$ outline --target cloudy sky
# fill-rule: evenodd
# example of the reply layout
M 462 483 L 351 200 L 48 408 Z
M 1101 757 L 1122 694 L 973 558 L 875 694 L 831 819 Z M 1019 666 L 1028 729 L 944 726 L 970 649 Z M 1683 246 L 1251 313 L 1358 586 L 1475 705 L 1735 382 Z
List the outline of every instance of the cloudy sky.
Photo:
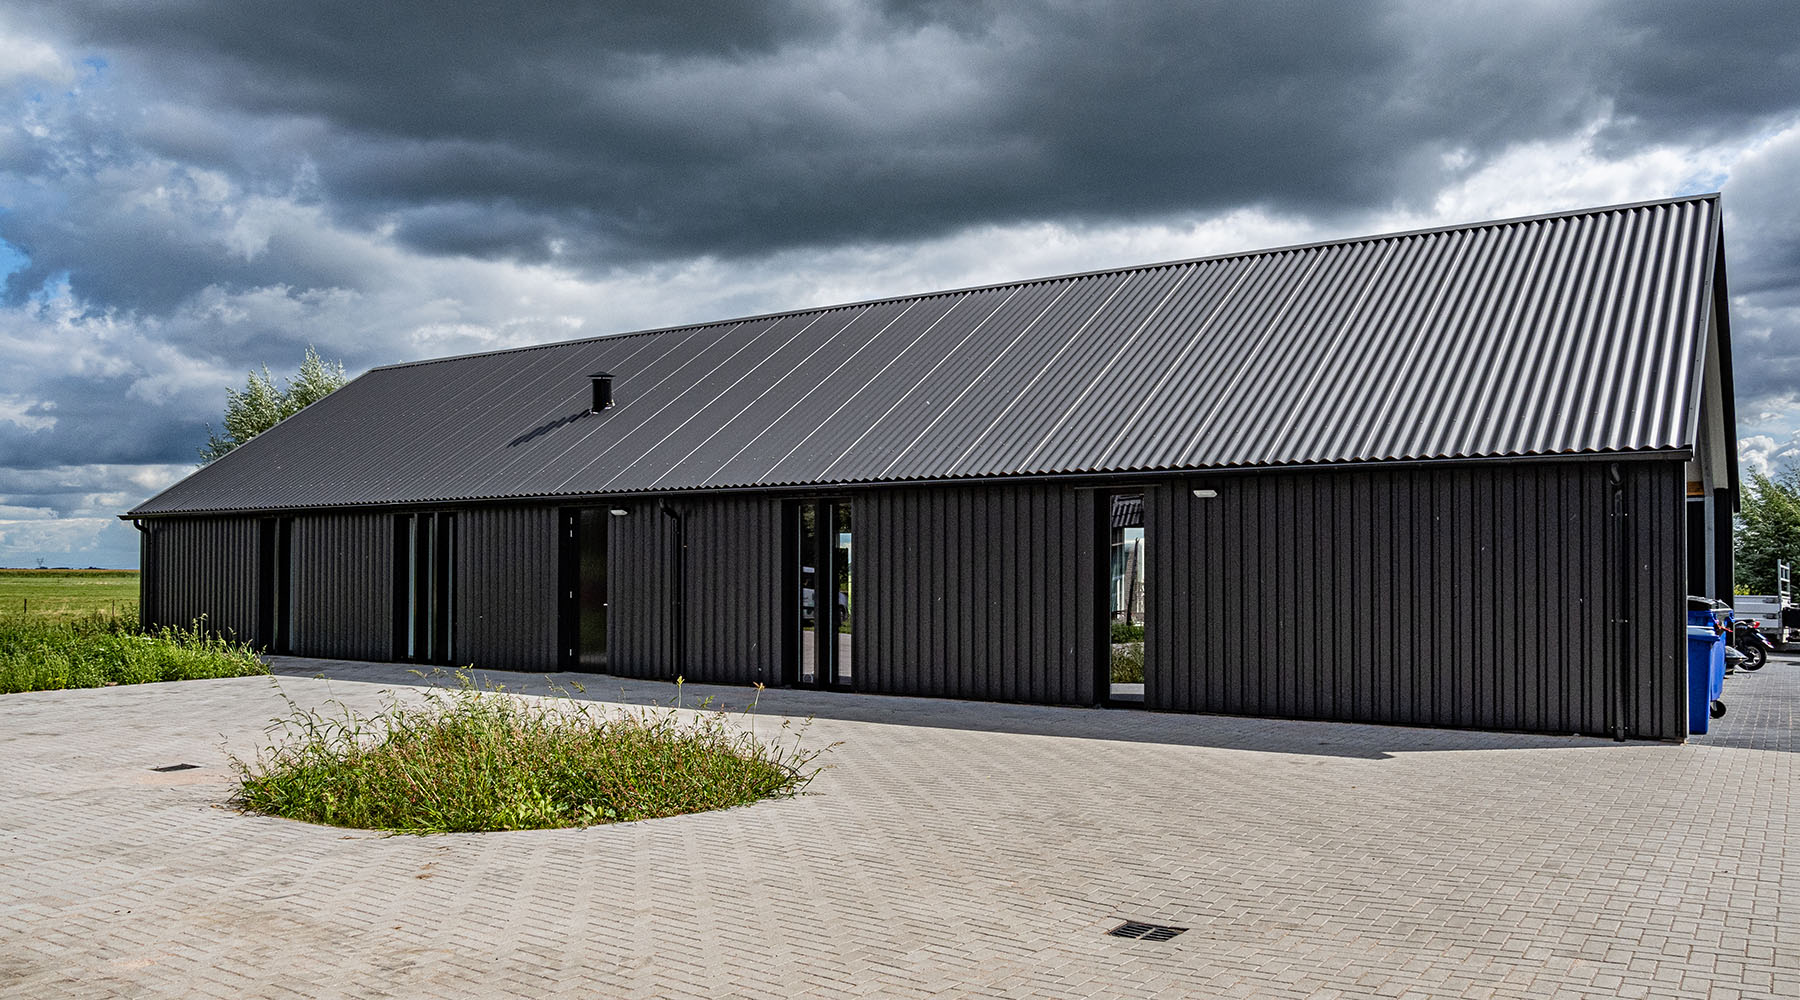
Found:
M 136 532 L 112 517 L 190 470 L 225 395 L 255 365 L 291 373 L 309 343 L 347 368 L 813 305 L 1330 238 L 1723 190 L 1737 358 L 1741 453 L 1753 469 L 1800 457 L 1800 4 L 1663 2 L 1130 3 L 822 2 L 536 4 L 0 1 L 0 565 L 136 565 Z

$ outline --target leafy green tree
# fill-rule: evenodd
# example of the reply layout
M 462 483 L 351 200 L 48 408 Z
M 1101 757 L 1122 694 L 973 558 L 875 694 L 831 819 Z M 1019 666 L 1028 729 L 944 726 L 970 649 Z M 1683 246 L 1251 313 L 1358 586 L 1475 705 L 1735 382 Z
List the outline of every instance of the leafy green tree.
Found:
M 1741 495 L 1739 512 L 1735 519 L 1734 583 L 1739 593 L 1771 594 L 1776 592 L 1778 559 L 1800 565 L 1800 472 L 1790 466 L 1773 477 L 1759 472 L 1752 474 Z
M 208 441 L 199 451 L 202 466 L 210 463 L 281 421 L 343 386 L 348 381 L 341 361 L 327 362 L 322 360 L 310 344 L 297 374 L 288 380 L 286 389 L 278 387 L 266 364 L 259 373 L 249 372 L 244 390 L 227 388 L 223 435 L 214 434 L 208 425 Z

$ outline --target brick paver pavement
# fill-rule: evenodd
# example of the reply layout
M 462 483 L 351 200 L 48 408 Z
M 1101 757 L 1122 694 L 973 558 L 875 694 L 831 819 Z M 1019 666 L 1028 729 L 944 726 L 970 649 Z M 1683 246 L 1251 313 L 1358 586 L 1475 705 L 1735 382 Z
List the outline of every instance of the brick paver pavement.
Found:
M 1800 664 L 1779 663 L 1727 684 L 1732 712 L 1709 737 L 1674 745 L 774 691 L 764 694 L 757 728 L 813 714 L 809 743 L 841 742 L 807 796 L 722 812 L 593 829 L 396 838 L 241 814 L 230 808 L 225 752 L 251 753 L 285 706 L 272 680 L 259 678 L 0 696 L 0 995 L 11 997 L 1089 997 L 1800 997 L 1800 850 L 1793 819 Z M 411 675 L 398 667 L 279 659 L 280 691 L 306 705 L 332 698 L 366 709 Z M 637 703 L 670 698 L 669 685 L 583 677 L 589 697 Z M 1127 918 L 1190 928 L 1169 942 L 1128 941 L 1104 934 Z M 687 688 L 739 706 L 746 691 Z M 497 675 L 516 691 L 542 684 L 525 675 Z M 149 769 L 177 762 L 202 767 L 163 775 Z

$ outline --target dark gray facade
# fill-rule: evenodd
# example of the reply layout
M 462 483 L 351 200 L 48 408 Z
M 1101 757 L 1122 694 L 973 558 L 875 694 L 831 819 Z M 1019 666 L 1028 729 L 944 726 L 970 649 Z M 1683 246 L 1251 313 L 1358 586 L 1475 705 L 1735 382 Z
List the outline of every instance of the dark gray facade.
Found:
M 855 691 L 1053 704 L 1091 705 L 1105 700 L 1105 500 L 1113 491 L 1143 493 L 1149 566 L 1145 706 L 1162 710 L 1680 739 L 1686 729 L 1683 597 L 1687 568 L 1680 462 L 1526 463 L 1239 474 L 1109 482 L 867 488 L 844 494 L 856 513 L 856 622 L 850 686 Z M 607 519 L 610 674 L 740 684 L 792 682 L 798 655 L 785 529 L 795 497 L 755 494 L 635 500 Z M 453 661 L 503 669 L 556 670 L 561 666 L 558 507 L 495 505 L 457 512 Z M 293 610 L 287 650 L 300 655 L 386 660 L 397 656 L 392 512 L 297 514 L 286 582 Z M 145 541 L 147 620 L 177 624 L 204 612 L 211 626 L 272 646 L 250 567 L 271 565 L 259 548 L 259 519 L 175 518 L 151 521 Z
M 1384 469 L 1316 475 L 1271 474 L 1193 479 L 1148 491 L 1146 531 L 1155 544 L 1151 567 L 1146 699 L 1152 707 L 1186 711 L 1552 732 L 1608 732 L 1672 739 L 1685 734 L 1684 548 L 1679 463 L 1618 463 L 1623 517 L 1614 517 L 1607 463 L 1505 464 L 1453 469 Z M 1212 489 L 1218 496 L 1198 499 L 1188 485 Z
M 268 602 L 259 592 L 257 569 L 261 550 L 256 519 L 199 517 L 148 521 L 142 525 L 140 614 L 145 624 L 190 627 L 200 623 L 213 630 L 266 643 L 257 622 Z
M 1111 678 L 1109 621 L 1144 629 L 1142 704 L 1150 709 L 1666 738 L 1685 735 L 1684 591 L 1727 594 L 1737 476 L 1727 280 L 1718 196 L 1708 195 L 935 293 L 377 368 L 130 512 L 144 532 L 144 616 L 150 623 L 205 624 L 279 652 L 742 684 L 815 684 L 858 691 L 1087 706 L 1139 697 L 1128 678 Z
M 883 489 L 856 494 L 860 544 L 857 572 L 861 604 L 855 637 L 856 689 L 875 692 L 1045 703 L 1092 704 L 1105 696 L 1095 677 L 1101 651 L 1098 583 L 1104 546 L 1096 529 L 1096 491 L 1051 484 Z

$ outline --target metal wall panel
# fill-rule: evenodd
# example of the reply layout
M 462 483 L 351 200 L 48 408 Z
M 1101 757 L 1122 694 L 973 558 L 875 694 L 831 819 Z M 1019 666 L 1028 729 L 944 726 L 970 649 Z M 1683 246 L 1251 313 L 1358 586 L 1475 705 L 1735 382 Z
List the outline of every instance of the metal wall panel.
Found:
M 140 617 L 146 625 L 189 627 L 200 621 L 204 628 L 236 640 L 260 644 L 263 638 L 256 635 L 259 613 L 257 577 L 259 562 L 259 532 L 256 518 L 176 518 L 149 520 L 143 546 L 148 558 L 142 569 Z
M 1093 704 L 1099 629 L 1093 578 L 1100 523 L 1094 492 L 1039 484 L 1012 487 L 910 488 L 876 490 L 854 496 L 856 628 L 853 655 L 853 685 L 857 691 L 1059 704 Z
M 673 504 L 684 512 L 686 546 L 685 597 L 686 633 L 684 675 L 699 682 L 775 685 L 780 683 L 784 617 L 782 516 L 785 505 L 778 499 L 759 497 L 719 497 L 698 503 L 684 502 Z
M 362 512 L 300 515 L 294 519 L 292 534 L 292 568 L 293 620 L 291 628 L 291 650 L 297 655 L 387 662 L 394 658 L 393 514 Z
M 608 629 L 609 671 L 617 676 L 653 679 L 673 679 L 677 673 L 670 630 L 674 556 L 677 537 L 672 520 L 662 515 L 654 502 L 621 504 L 627 515 L 609 518 L 608 557 L 609 616 Z
M 1552 732 L 1611 733 L 1615 688 L 1622 684 L 1629 735 L 1677 739 L 1685 735 L 1684 557 L 1681 467 L 1675 463 L 1620 463 L 1629 525 L 1624 556 L 1615 551 L 1605 462 L 1400 469 L 1315 474 L 1262 474 L 1186 479 L 1150 489 L 1145 502 L 1152 610 L 1146 632 L 1146 703 L 1169 710 Z M 1631 623 L 1626 653 L 1611 623 L 1622 607 Z M 1198 485 L 1218 492 L 1210 500 L 1192 495 Z
M 553 671 L 558 669 L 559 561 L 557 509 L 552 507 L 499 507 L 462 510 L 456 513 L 453 643 L 453 662 L 503 670 Z
M 610 518 L 609 550 L 610 652 L 613 673 L 625 676 L 671 679 L 678 675 L 695 682 L 780 684 L 784 617 L 782 520 L 784 504 L 778 498 L 719 496 L 620 505 L 628 514 Z

